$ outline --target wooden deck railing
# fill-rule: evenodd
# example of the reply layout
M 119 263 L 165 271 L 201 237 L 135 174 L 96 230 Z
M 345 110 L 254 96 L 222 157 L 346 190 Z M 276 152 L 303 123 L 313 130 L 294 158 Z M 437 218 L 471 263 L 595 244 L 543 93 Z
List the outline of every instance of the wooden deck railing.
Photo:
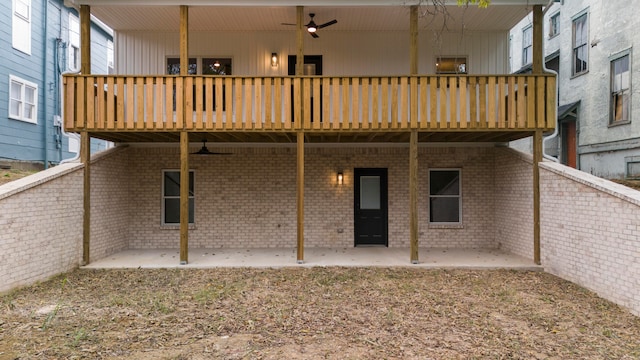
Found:
M 181 130 L 224 131 L 290 131 L 302 129 L 312 131 L 353 131 L 397 129 L 450 130 L 519 130 L 552 129 L 555 123 L 555 76 L 547 75 L 342 77 L 234 77 L 195 76 L 112 76 L 68 75 L 64 78 L 65 110 L 64 123 L 67 131 L 177 131 Z

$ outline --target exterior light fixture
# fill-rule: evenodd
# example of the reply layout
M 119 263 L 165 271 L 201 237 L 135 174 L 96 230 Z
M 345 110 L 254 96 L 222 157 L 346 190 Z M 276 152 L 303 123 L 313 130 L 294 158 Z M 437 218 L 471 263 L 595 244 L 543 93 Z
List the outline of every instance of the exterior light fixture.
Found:
M 342 172 L 338 172 L 337 175 L 337 183 L 338 185 L 342 185 L 344 181 L 344 177 Z
M 273 52 L 275 53 L 271 53 L 271 66 L 274 67 L 278 67 L 279 63 L 279 61 L 277 53 Z

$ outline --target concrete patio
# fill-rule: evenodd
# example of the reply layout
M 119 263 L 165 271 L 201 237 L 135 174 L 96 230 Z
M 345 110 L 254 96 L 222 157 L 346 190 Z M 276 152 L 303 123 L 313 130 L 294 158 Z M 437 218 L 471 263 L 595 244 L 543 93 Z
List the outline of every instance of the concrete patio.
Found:
M 531 260 L 496 249 L 460 249 L 426 248 L 420 249 L 420 263 L 410 264 L 408 248 L 364 247 L 356 248 L 305 248 L 305 263 L 296 264 L 296 248 L 231 249 L 227 248 L 207 249 L 189 249 L 189 265 L 180 265 L 179 249 L 126 250 L 93 262 L 82 268 L 91 269 L 130 268 L 196 268 L 241 267 L 268 268 L 332 266 L 355 267 L 366 267 L 370 266 L 383 267 L 445 268 L 482 269 L 510 269 L 542 271 L 542 267 L 537 265 Z

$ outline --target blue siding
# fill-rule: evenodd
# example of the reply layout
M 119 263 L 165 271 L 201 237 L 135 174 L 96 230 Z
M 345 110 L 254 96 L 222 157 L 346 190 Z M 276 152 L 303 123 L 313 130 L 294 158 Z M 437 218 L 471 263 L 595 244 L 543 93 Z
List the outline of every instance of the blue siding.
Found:
M 12 47 L 12 0 L 0 2 L 0 87 L 0 160 L 16 160 L 45 162 L 45 147 L 48 162 L 55 164 L 62 159 L 73 157 L 75 153 L 68 152 L 68 137 L 61 136 L 60 128 L 54 126 L 54 116 L 61 113 L 60 95 L 61 87 L 59 76 L 61 71 L 67 71 L 67 57 L 68 21 L 69 12 L 77 13 L 74 9 L 66 8 L 60 0 L 32 0 L 32 19 L 31 28 L 32 32 L 31 55 L 20 52 Z M 9 92 L 9 75 L 13 75 L 38 85 L 38 102 L 37 125 L 8 118 Z M 107 73 L 106 54 L 106 41 L 112 37 L 100 28 L 92 24 L 92 73 Z M 104 150 L 106 143 L 100 140 L 92 139 L 92 152 Z M 45 15 L 43 7 L 46 3 L 47 8 L 45 29 Z

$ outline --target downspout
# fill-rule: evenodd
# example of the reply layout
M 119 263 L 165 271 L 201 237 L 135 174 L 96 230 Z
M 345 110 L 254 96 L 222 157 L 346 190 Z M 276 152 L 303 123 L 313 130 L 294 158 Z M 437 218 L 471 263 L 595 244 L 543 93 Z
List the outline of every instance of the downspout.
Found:
M 542 144 L 542 150 L 543 158 L 559 163 L 559 159 L 550 155 L 546 153 L 546 142 L 552 139 L 557 137 L 559 133 L 559 124 L 557 110 L 557 103 L 554 108 L 554 112 L 555 124 L 554 132 L 549 136 L 543 137 Z M 546 68 L 546 63 L 547 62 L 543 61 L 543 71 L 549 73 L 555 74 L 556 78 L 555 95 L 556 102 L 558 101 L 559 85 L 558 77 L 558 73 L 553 70 Z M 551 0 L 550 1 L 543 11 L 543 18 L 555 1 Z M 546 40 L 543 35 L 543 45 Z
M 44 169 L 48 169 L 49 165 L 48 152 L 48 133 L 47 129 L 48 125 L 48 101 L 49 95 L 46 90 L 47 88 L 47 67 L 48 55 L 47 57 L 48 43 L 48 7 L 49 1 L 43 1 L 43 12 L 44 20 L 43 24 L 45 24 L 44 29 L 43 48 L 42 59 L 43 88 L 43 92 L 45 95 L 43 101 L 43 123 L 44 127 L 43 134 L 44 139 L 43 143 L 44 151 Z

